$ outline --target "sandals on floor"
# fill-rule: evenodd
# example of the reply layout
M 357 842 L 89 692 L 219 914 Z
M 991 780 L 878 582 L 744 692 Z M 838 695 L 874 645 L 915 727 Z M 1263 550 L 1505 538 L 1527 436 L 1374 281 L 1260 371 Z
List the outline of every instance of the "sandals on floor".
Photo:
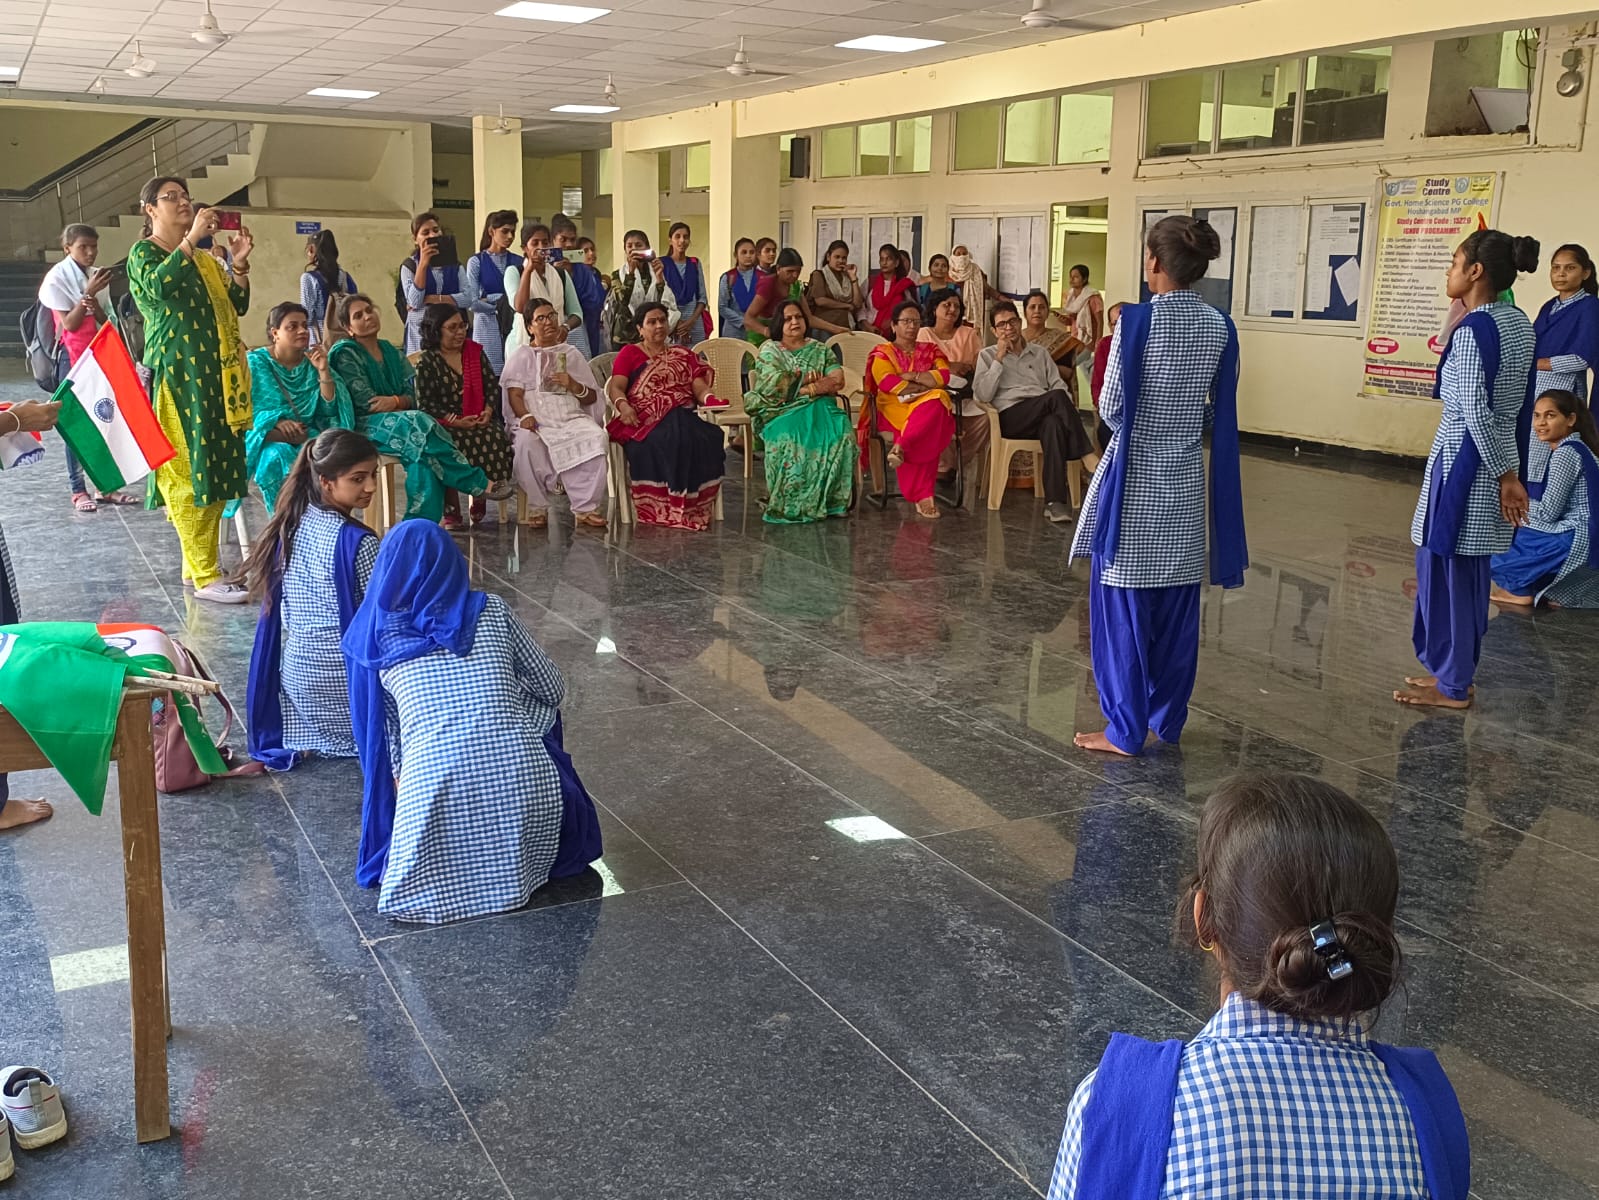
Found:
M 548 525 L 548 516 L 546 512 L 540 511 L 530 511 L 522 523 L 525 527 L 535 529 L 545 529 Z
M 574 513 L 574 521 L 576 525 L 594 528 L 608 528 L 608 522 L 605 516 L 597 512 Z
M 915 511 L 918 516 L 927 519 L 941 519 L 941 514 L 937 507 L 936 500 L 928 499 L 915 504 Z
M 98 505 L 95 500 L 86 493 L 78 492 L 72 495 L 72 503 L 75 510 L 81 513 L 94 513 L 98 511 Z
M 98 503 L 115 506 L 136 506 L 141 505 L 145 502 L 138 497 L 122 491 L 111 491 L 97 497 Z

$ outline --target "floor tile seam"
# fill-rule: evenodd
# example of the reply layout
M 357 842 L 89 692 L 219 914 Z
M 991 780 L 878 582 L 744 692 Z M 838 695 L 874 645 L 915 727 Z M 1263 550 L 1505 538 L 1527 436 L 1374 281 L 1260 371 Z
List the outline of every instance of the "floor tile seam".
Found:
M 156 569 L 121 509 L 117 506 L 115 513 L 131 543 L 150 574 L 152 581 L 159 590 L 173 613 L 176 626 L 186 627 L 186 615 L 173 598 L 161 574 Z
M 576 714 L 580 718 L 586 720 L 624 712 L 647 711 L 653 714 L 665 709 L 693 703 L 686 698 L 666 701 L 656 704 L 627 705 L 595 710 L 583 710 Z M 630 660 L 629 665 L 639 669 Z
M 718 914 L 803 989 L 844 1027 L 921 1093 L 952 1122 L 1037 1195 L 1043 1197 L 1044 1193 L 1020 1170 L 938 1098 L 934 1093 L 775 952 L 712 897 L 688 875 L 684 874 L 684 881 Z M 619 821 L 628 832 L 670 864 L 646 837 L 618 817 Z
M 420 924 L 415 928 L 373 936 L 362 935 L 361 944 L 367 947 L 375 947 L 422 935 L 443 934 L 485 923 L 527 918 L 536 918 L 545 913 L 556 912 L 586 904 L 597 904 L 624 896 L 639 895 L 667 888 L 684 886 L 689 881 L 681 878 L 633 888 L 608 896 L 591 896 L 531 908 L 524 905 L 517 908 L 470 918 L 429 925 Z
M 933 840 L 963 834 L 984 832 L 1015 824 L 1047 820 L 1058 817 L 1083 813 L 1093 809 L 1108 807 L 1114 804 L 1115 800 L 1103 800 L 1021 817 L 1003 818 L 982 824 L 924 834 L 907 834 L 908 838 L 924 845 Z M 1135 796 L 1129 799 L 1143 799 Z
M 1492 970 L 1500 972 L 1529 985 L 1580 1010 L 1599 1015 L 1599 1007 L 1584 1002 L 1566 994 L 1558 989 L 1513 969 L 1417 922 L 1412 917 L 1396 915 L 1394 925 L 1407 927 L 1463 955 L 1469 956 Z
M 453 1085 L 385 967 L 374 947 L 365 946 L 366 951 L 417 1041 L 433 1066 L 457 1111 L 505 1194 L 507 1200 L 515 1200 L 514 1194 L 471 1117 L 467 1112 Z M 320 868 L 337 902 L 344 910 L 359 940 L 364 939 L 360 924 L 345 898 L 339 890 L 323 857 L 295 812 L 278 780 L 272 779 L 272 784 L 295 826 Z

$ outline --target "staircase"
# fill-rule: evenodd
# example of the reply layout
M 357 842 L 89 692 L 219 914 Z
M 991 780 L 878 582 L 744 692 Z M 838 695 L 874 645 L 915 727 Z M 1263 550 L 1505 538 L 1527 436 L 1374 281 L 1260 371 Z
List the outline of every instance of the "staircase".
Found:
M 21 358 L 23 350 L 19 324 L 21 313 L 36 299 L 39 286 L 47 269 L 44 263 L 33 262 L 0 262 L 0 358 Z

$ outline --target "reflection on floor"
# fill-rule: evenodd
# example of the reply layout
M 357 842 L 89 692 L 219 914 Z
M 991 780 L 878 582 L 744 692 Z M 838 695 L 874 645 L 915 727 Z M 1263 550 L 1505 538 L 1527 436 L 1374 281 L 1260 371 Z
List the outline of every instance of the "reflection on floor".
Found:
M 568 747 L 602 805 L 608 853 L 597 872 L 540 894 L 528 912 L 428 931 L 391 924 L 352 880 L 359 797 L 353 763 L 326 763 L 163 801 L 174 1020 L 172 1141 L 134 1146 L 115 813 L 93 820 L 47 775 L 18 778 L 16 793 L 55 796 L 56 820 L 0 841 L 0 1002 L 3 1061 L 45 1063 L 65 1084 L 74 1133 L 64 1146 L 19 1156 L 15 1197 L 447 1196 L 452 1197 L 1026 1197 L 1045 1189 L 1068 1095 L 1115 1028 L 1157 1037 L 1190 1034 L 1215 1004 L 1205 965 L 1169 944 L 1170 909 L 1192 857 L 1195 813 L 1212 784 L 1244 766 L 1309 771 L 1347 788 L 1386 822 L 1403 860 L 1408 987 L 1381 1018 L 1387 1039 L 1436 1046 L 1460 1089 L 1473 1133 L 1478 1195 L 1552 1200 L 1599 1191 L 1599 754 L 1592 739 L 1599 625 L 1591 614 L 1511 615 L 1491 623 L 1479 708 L 1467 716 L 1406 712 L 1385 699 L 1409 657 L 1412 476 L 1254 455 L 1245 464 L 1254 569 L 1242 592 L 1206 594 L 1197 707 L 1182 746 L 1132 763 L 1093 760 L 1071 749 L 1071 733 L 1099 719 L 1087 658 L 1086 583 L 1031 496 L 1015 492 L 1000 511 L 921 524 L 900 510 L 805 528 L 764 527 L 755 501 L 730 486 L 726 524 L 705 535 L 488 531 L 467 538 L 478 579 L 507 596 L 566 672 Z M 30 617 L 158 621 L 184 629 L 239 696 L 255 618 L 184 599 L 174 538 L 155 513 L 70 514 L 58 457 L 0 481 L 0 508 Z

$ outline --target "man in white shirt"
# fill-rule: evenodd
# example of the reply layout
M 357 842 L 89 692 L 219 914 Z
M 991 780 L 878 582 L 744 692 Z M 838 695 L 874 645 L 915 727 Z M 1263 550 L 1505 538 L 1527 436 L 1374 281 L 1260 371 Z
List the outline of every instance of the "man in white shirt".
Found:
M 973 393 L 979 402 L 992 405 L 998 412 L 1002 436 L 1011 439 L 1040 441 L 1043 447 L 1042 464 L 1047 519 L 1054 523 L 1069 522 L 1073 516 L 1066 473 L 1068 461 L 1080 460 L 1091 474 L 1099 460 L 1077 410 L 1050 355 L 1041 346 L 1027 342 L 1022 333 L 1022 321 L 1014 304 L 1007 300 L 994 303 L 989 317 L 996 343 L 979 351 L 973 379 Z M 1004 480 L 991 481 L 990 486 L 1004 486 Z

